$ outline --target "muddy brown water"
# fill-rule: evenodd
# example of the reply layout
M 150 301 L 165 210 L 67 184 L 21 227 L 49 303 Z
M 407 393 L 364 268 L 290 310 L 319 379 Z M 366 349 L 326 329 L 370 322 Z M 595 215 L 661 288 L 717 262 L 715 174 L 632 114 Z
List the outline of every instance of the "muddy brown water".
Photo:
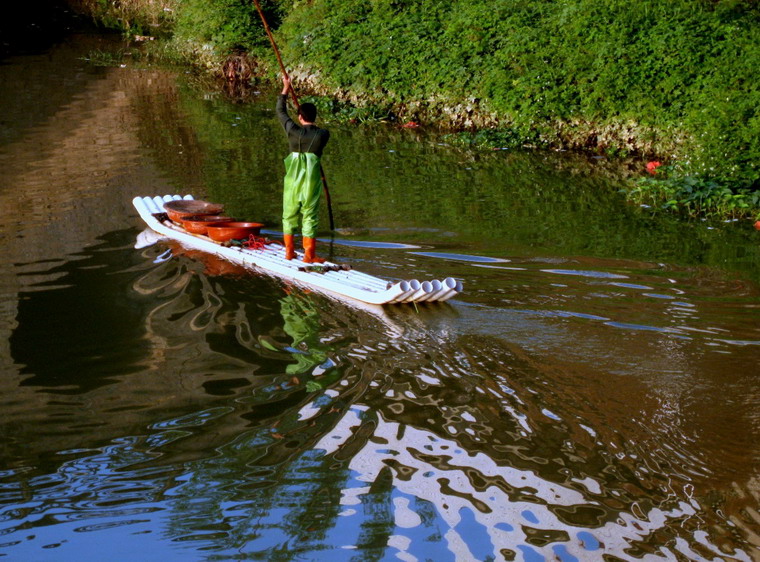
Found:
M 179 193 L 223 203 L 234 216 L 266 223 L 269 236 L 277 237 L 284 138 L 274 118 L 272 92 L 253 92 L 246 104 L 229 99 L 218 89 L 199 87 L 191 74 L 137 66 L 126 56 L 122 66 L 99 67 L 86 60 L 93 49 L 124 51 L 113 39 L 76 34 L 44 53 L 6 59 L 0 67 L 0 234 L 2 306 L 0 310 L 0 557 L 16 560 L 102 559 L 104 548 L 122 560 L 262 559 L 345 560 L 667 560 L 760 559 L 760 255 L 757 235 L 748 223 L 684 222 L 632 206 L 621 199 L 615 162 L 565 154 L 466 151 L 449 146 L 432 131 L 328 124 L 334 136 L 324 158 L 339 233 L 322 235 L 320 250 L 335 260 L 388 279 L 457 277 L 466 289 L 449 304 L 370 308 L 352 305 L 165 243 L 134 249 L 143 227 L 130 202 L 134 196 Z

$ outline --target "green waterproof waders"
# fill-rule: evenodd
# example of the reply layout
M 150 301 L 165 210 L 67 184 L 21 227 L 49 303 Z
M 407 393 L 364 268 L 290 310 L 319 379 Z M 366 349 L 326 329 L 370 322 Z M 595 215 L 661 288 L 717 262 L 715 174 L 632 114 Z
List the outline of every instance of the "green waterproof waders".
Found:
M 314 238 L 317 232 L 319 220 L 319 205 L 321 189 L 320 158 L 314 153 L 291 152 L 284 160 L 286 171 L 284 181 L 283 204 L 283 234 L 294 234 L 298 230 L 299 214 L 302 218 L 302 233 L 304 237 Z

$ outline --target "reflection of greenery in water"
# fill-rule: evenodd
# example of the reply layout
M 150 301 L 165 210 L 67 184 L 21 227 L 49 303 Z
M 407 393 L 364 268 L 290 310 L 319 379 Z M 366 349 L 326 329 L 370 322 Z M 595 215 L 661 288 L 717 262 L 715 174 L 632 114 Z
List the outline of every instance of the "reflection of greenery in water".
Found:
M 292 347 L 297 351 L 294 355 L 295 364 L 289 365 L 287 369 L 288 374 L 301 375 L 326 361 L 327 355 L 325 351 L 325 346 L 319 342 L 319 314 L 313 302 L 304 295 L 294 293 L 280 299 L 281 314 L 285 323 L 284 330 L 293 340 Z
M 440 144 L 435 133 L 392 129 L 384 126 L 358 127 L 327 123 L 334 135 L 323 159 L 332 197 L 337 229 L 369 236 L 365 229 L 386 229 L 371 235 L 378 238 L 467 248 L 467 253 L 502 256 L 529 255 L 609 257 L 693 265 L 705 264 L 744 270 L 754 278 L 760 278 L 760 251 L 747 228 L 721 224 L 712 231 L 704 222 L 683 222 L 670 217 L 650 217 L 646 211 L 625 202 L 616 179 L 627 174 L 624 169 L 606 161 L 556 153 L 527 153 L 508 151 L 464 151 Z M 236 105 L 215 95 L 201 96 L 196 89 L 181 87 L 172 118 L 146 119 L 142 125 L 171 149 L 157 150 L 158 159 L 188 178 L 189 185 L 228 205 L 231 213 L 265 222 L 270 228 L 279 229 L 282 163 L 288 147 L 273 112 L 273 97 L 261 94 L 259 103 Z M 178 138 L 186 152 L 199 155 L 188 169 L 188 161 L 176 162 Z M 322 229 L 326 232 L 327 218 L 323 209 Z
M 622 207 L 609 180 L 590 172 L 603 164 L 545 155 L 453 152 L 419 131 L 338 128 L 333 151 L 326 160 L 342 223 L 363 237 L 432 243 L 416 250 L 339 247 L 370 266 L 442 270 L 467 279 L 463 297 L 442 306 L 392 307 L 382 318 L 315 294 L 291 308 L 278 280 L 226 268 L 201 252 L 154 263 L 166 246 L 134 251 L 129 231 L 108 235 L 82 252 L 13 266 L 25 280 L 11 330 L 12 363 L 3 378 L 2 554 L 18 559 L 73 558 L 112 543 L 137 559 L 164 558 L 339 559 L 392 558 L 400 549 L 421 559 L 450 560 L 461 543 L 481 561 L 499 547 L 503 556 L 577 557 L 645 557 L 675 551 L 682 559 L 712 559 L 750 548 L 748 534 L 758 529 L 745 515 L 758 507 L 756 422 L 757 288 L 711 267 L 692 269 L 593 258 L 597 255 L 670 258 L 672 262 L 717 263 L 720 251 L 730 256 L 737 238 L 730 229 L 710 232 L 700 225 L 644 219 Z M 244 107 L 199 98 L 167 81 L 141 93 L 142 143 L 174 186 L 225 201 L 236 213 L 277 217 L 283 140 L 272 118 L 271 105 Z M 445 260 L 430 254 L 488 254 L 513 261 L 492 263 Z M 60 311 L 79 321 L 92 317 L 89 328 L 61 327 Z M 616 233 L 600 213 L 614 211 L 627 218 Z M 140 151 L 135 168 L 151 167 L 153 161 Z M 111 217 L 113 204 L 103 199 L 97 209 Z M 113 191 L 123 198 L 130 174 Z M 97 154 L 106 159 L 112 148 L 105 143 Z M 320 353 L 335 361 L 323 367 Z M 44 243 L 57 231 L 45 230 Z
M 625 378 L 605 367 L 582 368 L 566 349 L 592 340 L 545 315 L 502 307 L 455 306 L 393 311 L 404 336 L 392 338 L 378 319 L 316 295 L 282 294 L 280 284 L 252 275 L 218 274 L 211 255 L 174 248 L 174 259 L 155 265 L 152 260 L 164 248 L 149 248 L 140 260 L 119 237 L 95 252 L 117 245 L 117 256 L 92 270 L 92 259 L 83 262 L 91 282 L 123 270 L 122 252 L 141 264 L 108 293 L 121 294 L 130 279 L 147 309 L 132 322 L 150 335 L 151 369 L 117 382 L 120 399 L 99 416 L 117 425 L 86 439 L 82 448 L 23 478 L 23 485 L 12 484 L 14 513 L 4 529 L 8 542 L 39 533 L 27 541 L 39 549 L 47 535 L 37 530 L 53 519 L 48 532 L 71 539 L 65 520 L 76 519 L 76 531 L 107 530 L 124 541 L 179 545 L 216 559 L 328 559 L 386 559 L 401 551 L 422 559 L 453 560 L 455 552 L 471 551 L 472 559 L 485 560 L 496 550 L 548 557 L 564 550 L 581 561 L 602 542 L 605 555 L 638 557 L 672 547 L 687 559 L 699 559 L 695 552 L 713 553 L 715 543 L 744 546 L 741 538 L 727 536 L 725 519 L 705 505 L 686 501 L 711 471 L 726 483 L 749 471 L 730 470 L 726 480 L 718 461 L 703 462 L 693 438 L 710 429 L 701 413 L 680 426 L 682 412 L 657 399 L 677 382 L 673 373 L 647 381 L 640 370 Z M 732 437 L 750 434 L 751 418 L 740 413 L 728 418 Z M 84 419 L 76 404 L 54 420 L 70 434 L 69 419 Z M 74 331 L 68 347 L 79 350 L 89 334 Z M 317 362 L 329 355 L 335 366 L 315 377 Z M 614 272 L 601 271 L 587 278 L 621 281 Z M 605 363 L 602 351 L 583 350 L 589 361 Z M 527 339 L 537 343 L 544 355 L 525 352 Z M 60 457 L 60 437 L 45 449 Z M 715 384 L 704 391 L 715 411 Z M 641 357 L 616 350 L 628 365 Z M 506 316 L 508 330 L 497 324 L 497 313 Z M 269 337 L 276 345 L 260 346 L 260 336 Z M 140 402 L 123 399 L 130 387 Z M 24 306 L 20 322 L 28 322 L 29 306 Z M 674 356 L 699 354 L 683 347 Z M 691 371 L 680 374 L 692 388 Z M 749 467 L 749 460 L 722 468 Z M 624 339 L 611 337 L 602 343 L 621 343 Z

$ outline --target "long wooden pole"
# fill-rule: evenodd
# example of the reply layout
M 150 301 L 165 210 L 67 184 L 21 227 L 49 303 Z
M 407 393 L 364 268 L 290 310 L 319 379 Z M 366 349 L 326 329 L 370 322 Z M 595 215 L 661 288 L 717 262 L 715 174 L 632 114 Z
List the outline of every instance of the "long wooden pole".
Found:
M 260 5 L 259 0 L 253 0 L 256 8 L 261 19 L 266 33 L 269 39 L 284 77 L 289 78 L 276 43 Z M 327 205 L 331 231 L 335 231 L 333 216 L 330 193 L 324 171 L 320 161 L 320 173 Z M 291 82 L 289 89 L 292 98 L 296 108 L 300 107 L 299 101 Z

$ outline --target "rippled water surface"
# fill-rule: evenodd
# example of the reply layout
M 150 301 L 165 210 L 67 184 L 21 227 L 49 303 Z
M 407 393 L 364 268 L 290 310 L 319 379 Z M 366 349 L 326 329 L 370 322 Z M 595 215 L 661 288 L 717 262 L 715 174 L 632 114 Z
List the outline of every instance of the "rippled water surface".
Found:
M 93 49 L 122 49 L 100 37 L 74 36 L 44 54 L 6 59 L 0 67 L 0 201 L 3 207 L 0 330 L 0 557 L 15 560 L 341 560 L 760 560 L 760 238 L 746 223 L 682 222 L 627 205 L 617 191 L 621 164 L 563 154 L 477 153 L 449 147 L 432 131 L 329 124 L 333 137 L 324 160 L 331 187 L 338 234 L 323 233 L 320 249 L 335 260 L 388 279 L 457 277 L 466 290 L 450 303 L 379 308 L 351 305 L 165 242 L 135 250 L 143 226 L 130 203 L 134 196 L 184 192 L 223 203 L 236 215 L 265 222 L 276 239 L 284 140 L 273 117 L 271 92 L 251 92 L 244 104 L 216 89 L 200 88 L 188 74 L 135 66 L 127 56 L 122 67 L 98 67 L 85 60 Z

